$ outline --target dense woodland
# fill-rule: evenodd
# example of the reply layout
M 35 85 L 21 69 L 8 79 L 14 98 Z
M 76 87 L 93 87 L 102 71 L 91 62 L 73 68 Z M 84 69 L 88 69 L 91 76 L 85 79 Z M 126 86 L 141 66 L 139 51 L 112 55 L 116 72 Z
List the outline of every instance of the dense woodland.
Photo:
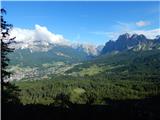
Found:
M 53 104 L 53 102 L 56 106 L 57 102 L 70 102 L 74 104 L 108 104 L 106 100 L 116 100 L 135 99 L 142 99 L 148 97 L 155 96 L 159 94 L 160 94 L 160 82 L 158 81 L 142 81 L 136 80 L 138 81 L 126 80 L 108 80 L 105 78 L 87 77 L 83 77 L 79 78 L 68 76 L 54 76 L 52 79 L 48 80 L 33 81 L 17 82 L 16 85 L 21 89 L 21 93 L 20 98 L 22 103 L 25 104 Z
M 160 68 L 159 64 L 160 60 L 160 50 L 154 51 L 147 51 L 135 53 L 136 52 L 126 52 L 118 54 L 106 55 L 93 60 L 76 66 L 70 70 L 66 71 L 66 75 L 50 75 L 50 79 L 36 80 L 29 80 L 25 79 L 17 82 L 12 82 L 17 85 L 21 90 L 19 98 L 23 104 L 41 104 L 48 105 L 50 104 L 61 105 L 60 103 L 65 101 L 65 102 L 73 104 L 101 104 L 103 105 L 108 104 L 107 100 L 115 100 L 142 99 L 150 97 L 160 95 L 160 80 L 159 82 L 160 74 Z

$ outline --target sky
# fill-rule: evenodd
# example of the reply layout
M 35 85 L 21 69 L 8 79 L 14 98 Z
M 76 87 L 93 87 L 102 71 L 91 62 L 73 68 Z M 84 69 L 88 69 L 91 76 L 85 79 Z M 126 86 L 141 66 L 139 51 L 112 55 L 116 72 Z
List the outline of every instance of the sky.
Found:
M 31 39 L 44 39 L 47 37 L 51 41 L 56 39 L 56 42 L 59 41 L 65 42 L 62 40 L 80 43 L 87 43 L 97 45 L 104 45 L 107 41 L 112 40 L 116 40 L 119 35 L 127 32 L 132 34 L 134 33 L 141 34 L 145 34 L 149 38 L 153 38 L 160 33 L 160 1 L 155 2 L 147 1 L 140 2 L 136 1 L 132 2 L 120 2 L 116 1 L 104 2 L 97 2 L 99 1 L 91 2 L 87 1 L 83 2 L 64 2 L 66 1 L 60 2 L 49 2 L 42 1 L 37 2 L 29 1 L 31 2 L 6 1 L 8 2 L 2 1 L 2 7 L 6 9 L 8 13 L 4 16 L 7 22 L 13 24 L 14 28 L 14 33 L 18 39 L 24 40 Z

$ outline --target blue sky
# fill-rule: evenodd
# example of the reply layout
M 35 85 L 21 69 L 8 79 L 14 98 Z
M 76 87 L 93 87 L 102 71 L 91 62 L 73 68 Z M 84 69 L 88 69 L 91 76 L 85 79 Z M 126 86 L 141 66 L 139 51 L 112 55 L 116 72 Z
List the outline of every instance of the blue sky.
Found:
M 154 32 L 154 30 L 159 32 L 160 24 L 160 2 L 112 2 L 70 2 L 32 2 L 12 2 L 2 2 L 2 6 L 7 10 L 7 14 L 5 17 L 8 22 L 13 24 L 15 27 L 23 29 L 35 29 L 35 25 L 45 26 L 48 30 L 54 34 L 61 34 L 64 38 L 74 42 L 86 43 L 90 43 L 98 45 L 101 44 L 106 44 L 104 43 L 111 39 L 116 39 L 117 35 L 127 32 L 132 32 L 130 33 L 137 32 L 147 34 L 150 36 L 153 36 Z M 151 31 L 153 33 L 150 35 Z

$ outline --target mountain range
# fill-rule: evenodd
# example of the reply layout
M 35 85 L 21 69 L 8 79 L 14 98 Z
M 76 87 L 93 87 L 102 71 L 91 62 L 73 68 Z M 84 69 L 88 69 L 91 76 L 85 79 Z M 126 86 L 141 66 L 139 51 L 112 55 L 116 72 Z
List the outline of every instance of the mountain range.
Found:
M 126 70 L 126 68 L 131 68 L 132 64 L 132 63 L 139 68 L 135 62 L 138 58 L 139 62 L 139 66 L 143 65 L 143 69 L 147 66 L 142 64 L 147 60 L 150 60 L 145 64 L 155 63 L 152 58 L 157 58 L 156 62 L 160 60 L 154 55 L 159 55 L 160 47 L 160 36 L 158 36 L 154 39 L 148 39 L 143 35 L 139 35 L 135 34 L 131 35 L 126 33 L 119 36 L 117 40 L 113 41 L 108 41 L 104 46 L 100 46 L 96 47 L 92 45 L 84 44 L 61 45 L 59 44 L 51 44 L 45 45 L 41 43 L 32 45 L 25 48 L 21 48 L 19 44 L 15 44 L 15 51 L 8 56 L 11 60 L 10 64 L 11 66 L 10 71 L 16 71 L 14 79 L 18 79 L 31 76 L 34 77 L 39 75 L 44 76 L 47 74 L 68 74 L 68 73 L 73 75 L 76 71 L 80 69 L 80 73 L 85 74 L 89 72 L 89 74 L 93 74 L 101 72 L 110 66 L 111 67 L 115 67 L 114 63 L 121 67 L 116 68 L 116 70 L 122 69 Z M 131 64 L 128 64 L 129 61 Z M 88 66 L 88 68 L 85 67 Z M 154 69 L 157 70 L 157 68 Z
M 43 44 L 43 42 L 39 42 L 35 41 L 34 44 L 27 46 L 29 47 L 22 48 L 21 45 L 23 43 L 17 43 L 12 47 L 16 48 L 15 52 L 11 54 L 10 53 L 10 58 L 12 58 L 11 64 L 16 65 L 14 64 L 18 64 L 22 66 L 31 66 L 38 65 L 46 63 L 50 63 L 60 61 L 68 63 L 73 63 L 87 60 L 93 57 L 97 57 L 100 55 L 102 55 L 115 52 L 114 53 L 131 50 L 132 51 L 151 50 L 156 49 L 160 49 L 160 36 L 158 36 L 154 39 L 149 39 L 144 36 L 145 35 L 139 34 L 141 35 L 135 34 L 131 35 L 127 33 L 120 35 L 117 40 L 113 41 L 111 40 L 107 42 L 104 46 L 99 46 L 97 47 L 93 45 L 85 44 L 72 44 L 68 45 L 53 44 L 49 43 L 47 44 Z
M 147 37 L 142 34 L 138 35 L 138 34 L 129 35 L 131 34 L 125 33 L 127 34 L 120 35 L 116 41 L 111 41 L 111 40 L 105 44 L 104 48 L 102 49 L 101 54 L 104 54 L 112 52 L 120 52 L 129 50 L 138 51 L 143 50 L 147 50 L 160 49 L 160 36 L 156 35 L 158 36 L 154 39 L 150 39 L 146 38 Z
M 18 42 L 17 42 L 10 47 L 15 48 L 15 50 L 13 53 L 9 54 L 9 58 L 13 59 L 12 60 L 10 63 L 11 65 L 30 66 L 38 66 L 47 63 L 59 62 L 59 61 L 67 63 L 73 63 L 83 61 L 92 58 L 93 56 L 97 56 L 100 52 L 102 48 L 102 46 L 99 46 L 97 47 L 93 45 L 87 44 L 71 44 L 67 45 L 57 44 L 43 44 L 43 42 L 39 42 L 38 44 L 37 40 L 34 44 L 24 47 L 24 43 Z

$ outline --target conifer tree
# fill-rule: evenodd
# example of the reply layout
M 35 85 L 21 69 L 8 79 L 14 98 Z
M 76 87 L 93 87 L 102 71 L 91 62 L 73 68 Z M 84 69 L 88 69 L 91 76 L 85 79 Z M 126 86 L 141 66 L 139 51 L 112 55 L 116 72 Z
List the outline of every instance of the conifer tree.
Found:
M 8 46 L 14 42 L 15 36 L 14 38 L 10 38 L 9 30 L 12 28 L 12 24 L 8 24 L 4 19 L 4 14 L 6 14 L 6 10 L 2 8 L 1 11 L 1 37 L 0 35 L 1 41 L 1 86 L 2 100 L 2 104 L 5 103 L 11 102 L 14 103 L 18 101 L 19 101 L 17 96 L 18 94 L 18 88 L 14 85 L 10 83 L 5 81 L 6 78 L 10 77 L 11 72 L 9 72 L 7 71 L 7 67 L 9 63 L 10 59 L 9 60 L 8 55 L 9 53 L 14 51 L 14 49 Z

